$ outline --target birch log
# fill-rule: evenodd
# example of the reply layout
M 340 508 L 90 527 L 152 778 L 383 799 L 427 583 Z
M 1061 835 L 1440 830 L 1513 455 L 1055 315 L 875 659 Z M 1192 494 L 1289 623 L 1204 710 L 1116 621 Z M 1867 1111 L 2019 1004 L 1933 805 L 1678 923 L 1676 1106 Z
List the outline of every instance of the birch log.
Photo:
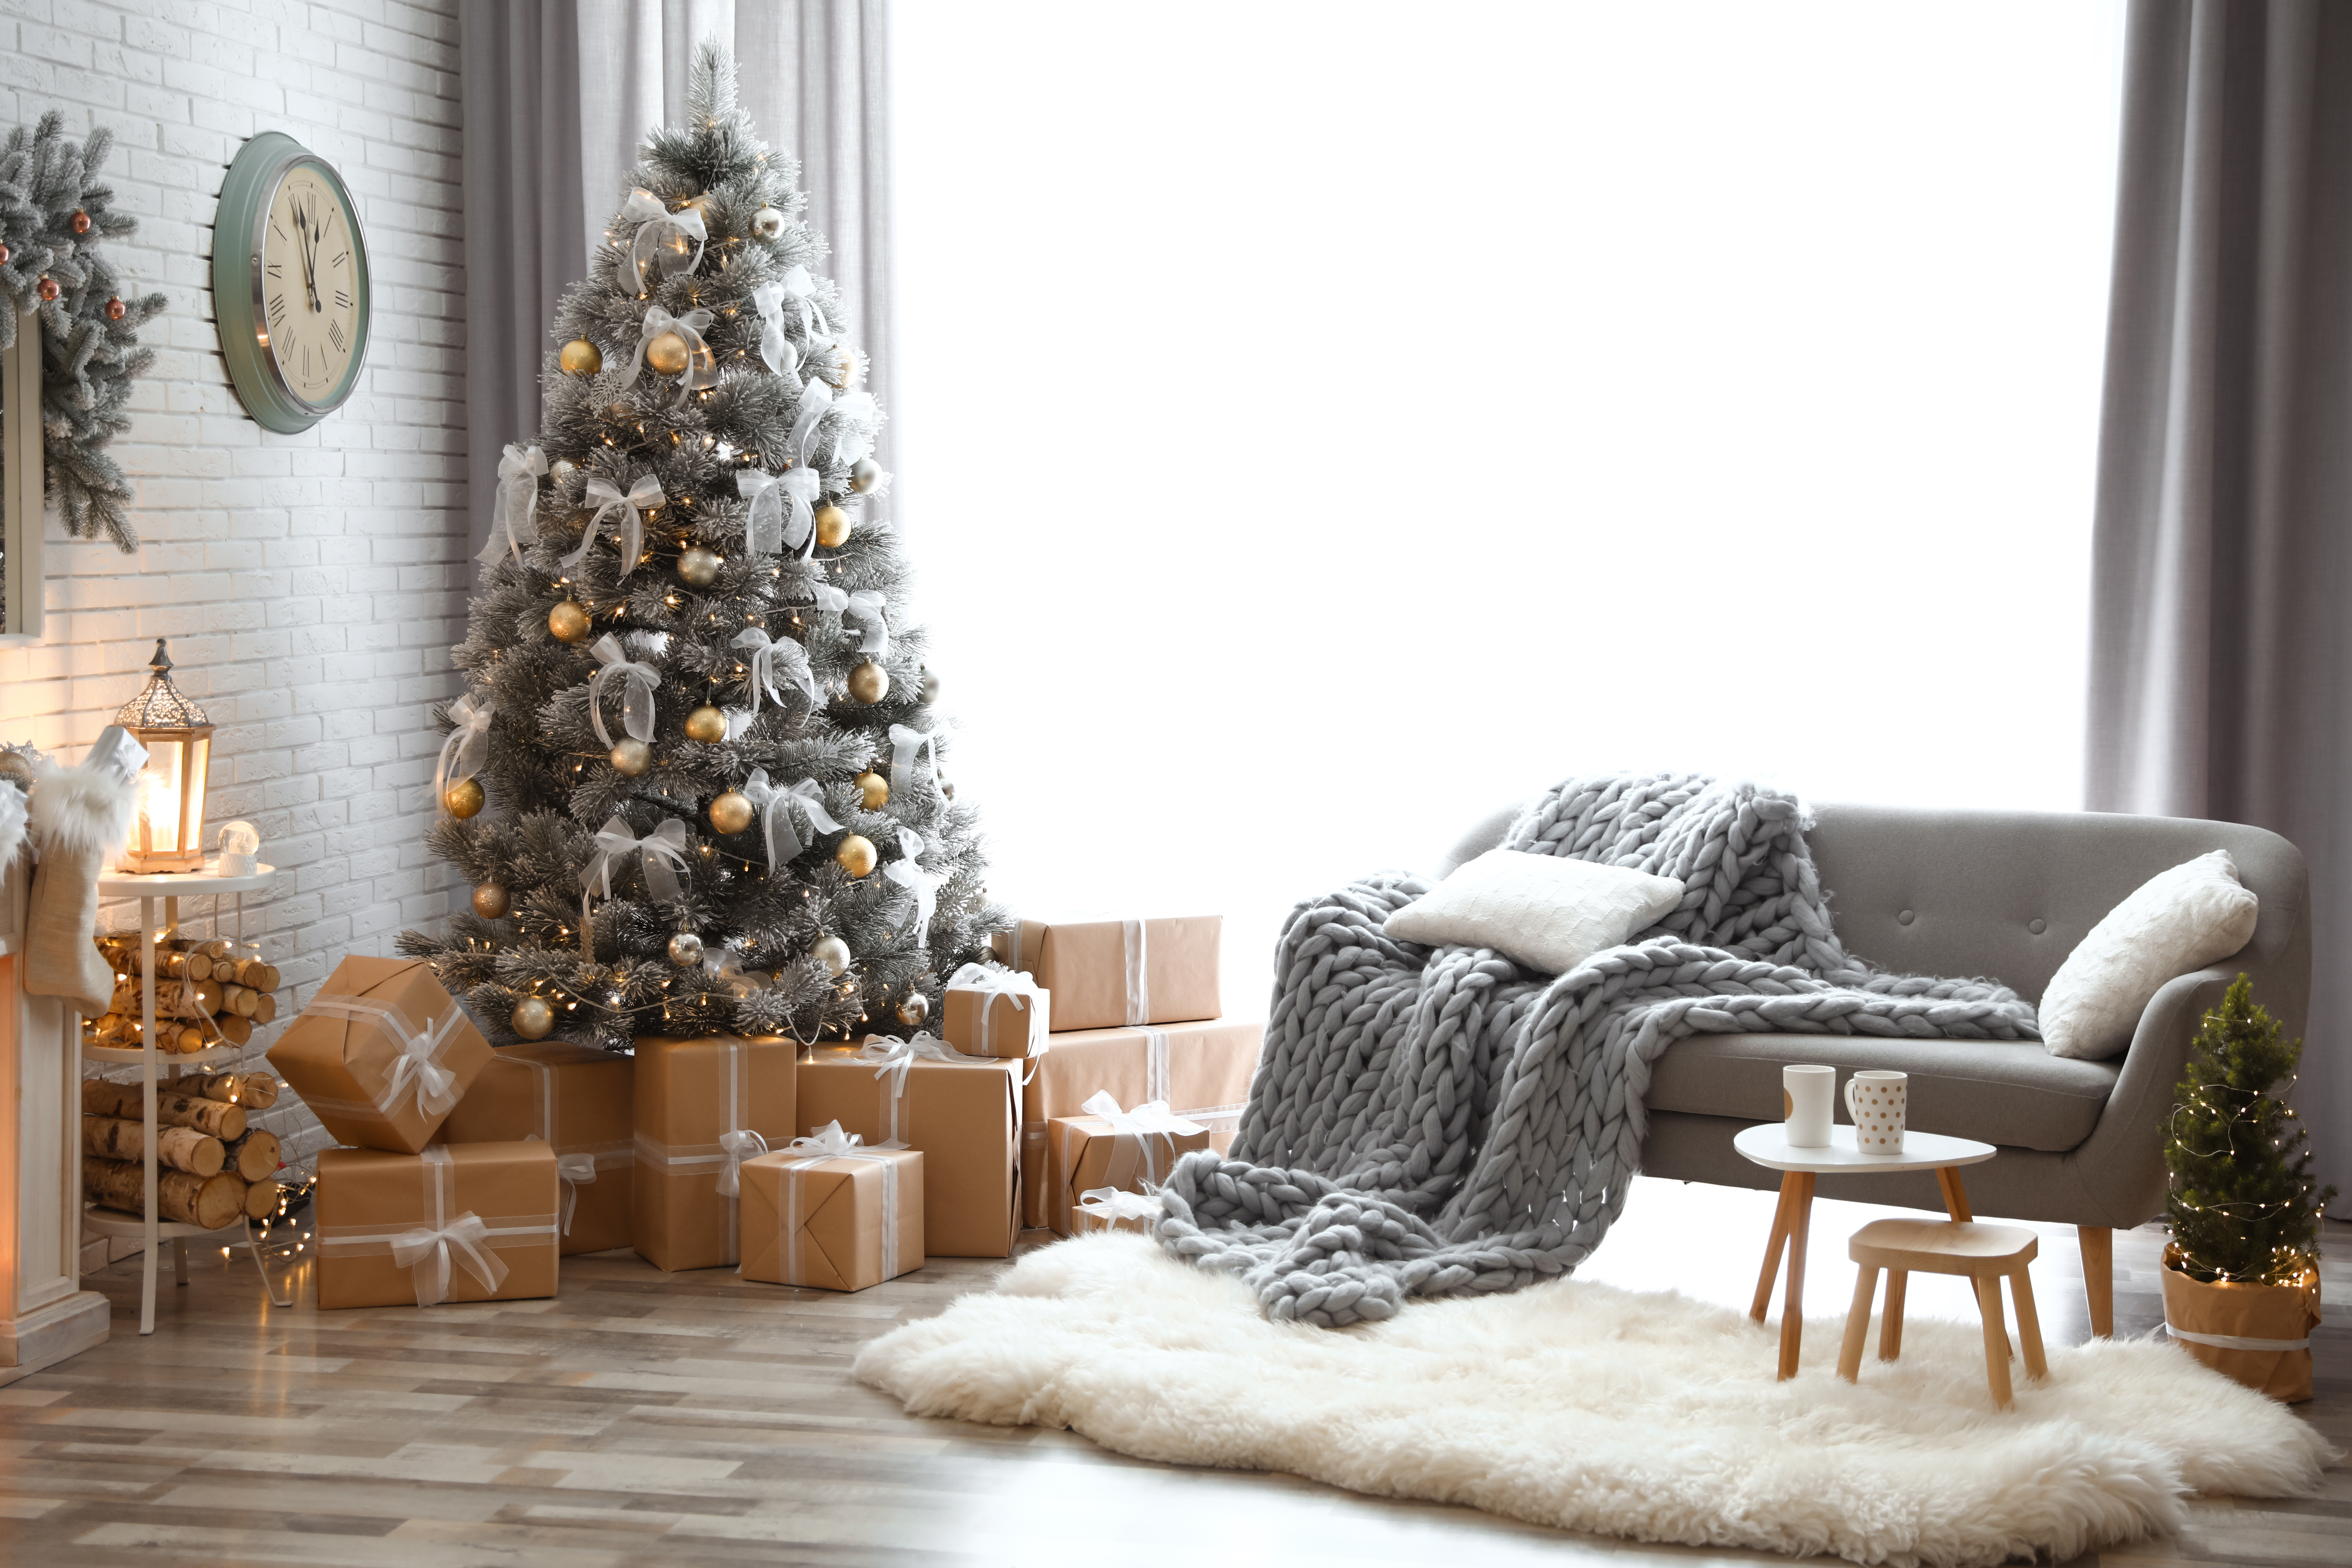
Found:
M 218 1173 L 226 1165 L 226 1149 L 221 1140 L 187 1126 L 158 1126 L 155 1152 L 159 1165 L 205 1177 Z M 144 1121 L 86 1114 L 81 1124 L 83 1153 L 117 1161 L 138 1162 L 144 1156 Z
M 196 1225 L 205 1229 L 219 1229 L 243 1215 L 247 1184 L 226 1172 L 206 1178 L 181 1171 L 157 1172 L 157 1212 L 160 1218 Z M 144 1215 L 144 1173 L 142 1164 L 84 1155 L 83 1180 L 85 1196 L 102 1206 L 133 1215 Z
M 281 1157 L 280 1142 L 276 1135 L 265 1130 L 254 1129 L 226 1149 L 226 1163 L 244 1180 L 254 1182 L 275 1177 Z
M 242 1106 L 173 1092 L 159 1084 L 156 1098 L 158 1123 L 195 1128 L 225 1142 L 243 1137 L 247 1130 L 247 1112 Z M 131 1119 L 143 1118 L 142 1086 L 92 1078 L 82 1079 L 83 1108 L 86 1112 Z
M 247 1218 L 257 1220 L 268 1218 L 276 1213 L 280 1198 L 280 1185 L 276 1180 L 265 1179 L 252 1182 L 247 1188 L 244 1213 Z

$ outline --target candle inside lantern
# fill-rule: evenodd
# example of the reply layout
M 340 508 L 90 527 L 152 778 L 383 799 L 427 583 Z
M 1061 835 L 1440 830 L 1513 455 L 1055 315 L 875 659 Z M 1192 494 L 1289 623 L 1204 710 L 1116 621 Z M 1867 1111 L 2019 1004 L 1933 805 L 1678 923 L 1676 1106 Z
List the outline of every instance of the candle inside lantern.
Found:
M 189 872 L 204 868 L 203 819 L 213 727 L 202 708 L 176 690 L 170 679 L 171 663 L 163 638 L 158 639 L 149 684 L 119 711 L 116 721 L 148 750 L 136 795 L 137 814 L 122 863 L 133 872 Z

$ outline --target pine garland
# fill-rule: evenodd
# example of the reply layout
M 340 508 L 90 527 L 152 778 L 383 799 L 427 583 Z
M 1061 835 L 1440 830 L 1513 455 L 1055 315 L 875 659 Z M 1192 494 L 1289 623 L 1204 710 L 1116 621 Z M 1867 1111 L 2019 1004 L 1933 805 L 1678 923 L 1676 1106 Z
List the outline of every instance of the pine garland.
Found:
M 134 551 L 139 540 L 126 509 L 133 495 L 130 482 L 105 447 L 131 424 L 126 405 L 135 378 L 152 367 L 153 352 L 138 344 L 138 330 L 165 308 L 163 294 L 122 298 L 121 279 L 100 247 L 102 239 L 128 237 L 137 220 L 112 208 L 113 189 L 97 179 L 113 138 L 100 127 L 79 146 L 64 137 L 61 113 L 45 113 L 33 133 L 16 127 L 0 151 L 0 240 L 8 249 L 0 269 L 0 348 L 14 347 L 19 312 L 34 309 L 42 326 L 43 416 L 47 492 L 73 537 L 108 536 L 124 554 Z M 57 285 L 57 299 L 44 301 L 39 291 L 44 278 Z M 110 318 L 109 303 L 120 300 L 121 319 Z M 88 220 L 76 233 L 77 215 Z

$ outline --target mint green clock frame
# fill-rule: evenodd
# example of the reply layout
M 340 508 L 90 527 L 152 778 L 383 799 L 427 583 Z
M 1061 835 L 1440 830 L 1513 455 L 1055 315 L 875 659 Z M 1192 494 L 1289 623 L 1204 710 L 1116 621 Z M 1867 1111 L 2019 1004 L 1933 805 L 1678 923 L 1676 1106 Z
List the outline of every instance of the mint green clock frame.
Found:
M 226 176 L 216 211 L 212 272 L 214 301 L 218 335 L 234 387 L 248 413 L 265 428 L 282 434 L 298 434 L 312 426 L 351 397 L 364 365 L 372 324 L 373 288 L 367 247 L 356 206 L 335 168 L 288 135 L 266 131 L 250 138 L 237 153 Z M 304 164 L 330 184 L 348 219 L 354 258 L 354 351 L 345 374 L 322 400 L 313 402 L 294 392 L 285 381 L 257 327 L 263 314 L 262 243 L 273 198 L 287 174 Z

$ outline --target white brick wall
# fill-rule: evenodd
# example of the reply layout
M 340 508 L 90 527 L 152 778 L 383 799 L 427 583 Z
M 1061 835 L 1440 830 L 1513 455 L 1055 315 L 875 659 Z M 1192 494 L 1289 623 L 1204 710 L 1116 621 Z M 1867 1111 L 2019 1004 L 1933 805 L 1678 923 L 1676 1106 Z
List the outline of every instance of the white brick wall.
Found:
M 278 891 L 246 917 L 299 1002 L 345 952 L 388 953 L 400 928 L 431 922 L 448 907 L 457 879 L 423 849 L 434 753 L 429 705 L 460 689 L 445 651 L 462 633 L 467 585 L 457 0 L 0 0 L 0 127 L 31 123 L 54 106 L 77 137 L 103 123 L 117 136 L 105 174 L 142 228 L 114 257 L 134 289 L 163 290 L 171 303 L 144 333 L 159 360 L 134 396 L 135 426 L 112 448 L 134 480 L 141 552 L 126 558 L 104 542 L 67 542 L 53 516 L 48 526 L 47 634 L 38 647 L 0 648 L 0 734 L 77 757 L 142 679 L 155 636 L 169 636 L 179 679 L 217 723 L 209 818 L 254 820 L 280 874 Z M 211 225 L 226 167 L 246 137 L 273 128 L 291 135 L 339 168 L 364 223 L 377 297 L 363 381 L 348 405 L 301 437 L 266 433 L 242 412 L 219 354 L 209 291 Z

